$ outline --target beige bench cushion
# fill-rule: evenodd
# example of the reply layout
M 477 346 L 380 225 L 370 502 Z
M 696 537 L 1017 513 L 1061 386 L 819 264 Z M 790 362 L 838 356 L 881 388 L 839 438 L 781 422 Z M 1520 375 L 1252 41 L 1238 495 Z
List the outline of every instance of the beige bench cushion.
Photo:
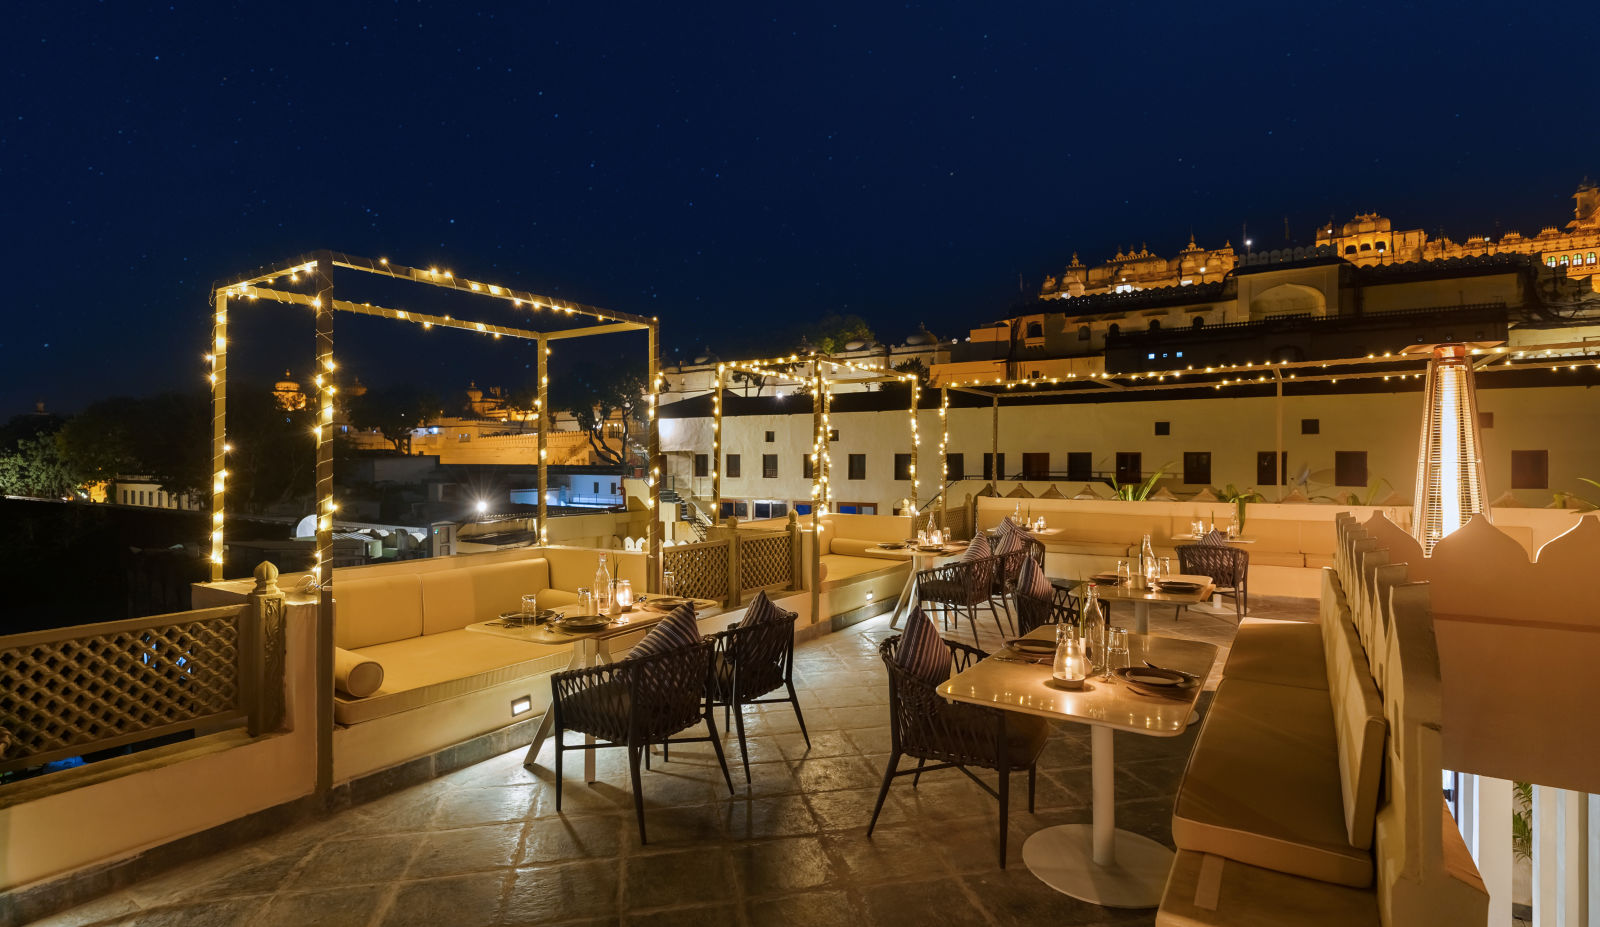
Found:
M 911 555 L 910 551 L 878 551 L 872 549 L 882 542 L 850 538 L 836 537 L 830 540 L 829 554 L 903 561 L 909 560 Z
M 824 584 L 833 584 L 844 580 L 858 578 L 871 574 L 904 568 L 905 561 L 890 561 L 879 558 L 859 557 L 837 554 L 824 554 L 820 559 L 824 569 Z
M 431 635 L 464 628 L 468 624 L 496 617 L 500 613 L 520 609 L 522 595 L 538 593 L 549 586 L 549 563 L 544 557 L 422 574 L 423 634 Z
M 1289 685 L 1326 691 L 1328 687 L 1322 628 L 1316 623 L 1246 618 L 1240 625 L 1229 652 L 1223 671 L 1224 678 L 1282 685 Z
M 1177 848 L 1204 852 L 1295 875 L 1360 888 L 1373 884 L 1373 859 L 1368 851 L 1351 846 L 1347 833 L 1338 756 L 1329 694 L 1320 690 L 1225 678 L 1217 691 L 1179 789 L 1171 826 Z
M 1202 853 L 1180 850 L 1175 857 L 1155 921 L 1157 927 L 1347 927 L 1379 927 L 1381 921 L 1376 890 L 1359 889 L 1311 880 Z
M 423 606 L 420 583 L 417 574 L 353 579 L 336 578 L 333 584 L 335 607 L 335 643 L 337 647 L 352 650 L 418 636 L 423 633 Z
M 381 664 L 385 673 L 382 685 L 372 696 L 361 699 L 335 698 L 335 720 L 347 725 L 368 721 L 485 689 L 517 679 L 564 668 L 570 658 L 570 647 L 539 645 L 466 630 L 456 630 L 372 646 L 361 651 L 358 656 Z
M 1333 721 L 1339 748 L 1339 771 L 1348 838 L 1353 846 L 1364 849 L 1372 847 L 1377 801 L 1382 779 L 1384 744 L 1387 725 L 1381 700 L 1355 629 L 1349 622 L 1339 621 L 1336 626 L 1329 628 L 1325 652 Z

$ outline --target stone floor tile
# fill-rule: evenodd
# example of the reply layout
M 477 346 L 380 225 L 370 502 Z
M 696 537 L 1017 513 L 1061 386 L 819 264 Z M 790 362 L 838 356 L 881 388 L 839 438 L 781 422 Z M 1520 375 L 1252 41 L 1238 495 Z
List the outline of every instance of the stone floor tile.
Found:
M 885 727 L 890 719 L 886 704 L 877 706 L 865 706 L 830 709 L 830 713 L 840 729 L 846 730 L 862 728 Z
M 577 918 L 601 918 L 618 914 L 621 865 L 615 860 L 594 860 L 515 870 L 501 918 L 508 925 L 544 925 Z
M 120 927 L 234 927 L 259 922 L 259 917 L 267 901 L 263 898 L 227 900 L 205 903 L 161 907 L 144 911 L 116 923 Z
M 1054 890 L 1019 865 L 1002 871 L 996 868 L 971 873 L 960 877 L 968 890 L 979 899 L 981 905 L 999 927 L 1028 927 L 1045 923 L 1067 925 L 1127 925 L 1154 923 L 1154 910 L 1135 911 L 1111 909 L 1073 899 Z
M 805 794 L 805 798 L 823 831 L 841 831 L 864 830 L 870 822 L 879 789 L 874 787 Z M 905 821 L 908 816 L 905 806 L 892 786 L 879 817 L 879 826 L 893 822 Z
M 536 786 L 518 788 L 467 788 L 455 790 L 443 796 L 429 824 L 434 830 L 525 820 L 534 806 Z
M 929 836 L 909 824 L 880 821 L 870 838 L 864 832 L 827 834 L 822 838 L 824 847 L 837 862 L 840 873 L 847 883 L 862 886 L 884 883 L 923 880 L 932 875 L 943 875 L 946 871 L 942 860 L 933 850 Z
M 391 836 L 371 836 L 325 842 L 317 847 L 286 883 L 286 890 L 301 890 L 362 884 L 386 883 L 401 878 L 418 848 L 417 841 Z
M 816 889 L 834 882 L 838 876 L 834 862 L 825 850 L 820 839 L 814 836 L 806 836 L 734 845 L 730 854 L 733 871 L 744 897 L 755 897 Z
M 284 893 L 272 898 L 261 912 L 260 921 L 264 924 L 292 924 L 298 927 L 367 927 L 378 914 L 389 907 L 395 890 L 391 885 L 369 885 L 365 886 L 348 886 L 309 892 Z
M 708 927 L 737 924 L 738 904 L 729 902 L 715 905 L 700 905 L 626 914 L 622 922 L 627 925 L 641 927 Z
M 625 842 L 633 840 L 634 821 L 619 815 L 583 815 L 579 814 L 537 819 L 528 823 L 523 835 L 519 866 L 546 865 L 567 860 L 608 858 L 617 856 Z
M 471 874 L 402 883 L 388 912 L 379 923 L 383 927 L 437 927 L 441 925 L 489 925 L 498 920 L 507 883 L 512 876 L 509 872 Z
M 727 832 L 732 839 L 741 840 L 816 834 L 821 829 L 818 820 L 802 795 L 785 795 L 774 797 L 737 800 L 730 803 L 726 821 Z
M 487 870 L 508 869 L 517 863 L 524 826 L 522 822 L 514 822 L 446 830 L 420 835 L 418 850 L 406 873 L 407 879 L 429 879 Z
M 754 927 L 769 925 L 782 925 L 786 927 L 838 927 L 862 923 L 864 911 L 860 903 L 844 891 L 820 891 L 778 897 L 745 901 L 746 920 Z
M 629 856 L 624 862 L 625 874 L 622 900 L 624 911 L 679 905 L 692 900 L 716 900 L 726 898 L 734 887 L 728 850 L 718 847 L 700 847 L 692 849 L 680 849 Z
M 867 787 L 881 782 L 881 768 L 876 768 L 861 756 L 841 756 L 800 760 L 793 763 L 792 768 L 803 790 L 809 793 L 839 789 Z
M 138 912 L 138 906 L 126 893 L 115 893 L 31 923 L 30 927 L 82 927 L 117 922 L 126 916 Z
M 785 759 L 791 760 L 810 759 L 850 755 L 857 752 L 854 744 L 840 731 L 809 730 L 810 741 L 808 746 L 806 739 L 798 732 L 771 737 Z
M 875 927 L 927 927 L 934 924 L 943 927 L 961 927 L 967 925 L 989 925 L 985 915 L 957 882 L 946 877 L 935 880 L 917 883 L 891 883 L 865 887 L 862 892 L 869 923 Z

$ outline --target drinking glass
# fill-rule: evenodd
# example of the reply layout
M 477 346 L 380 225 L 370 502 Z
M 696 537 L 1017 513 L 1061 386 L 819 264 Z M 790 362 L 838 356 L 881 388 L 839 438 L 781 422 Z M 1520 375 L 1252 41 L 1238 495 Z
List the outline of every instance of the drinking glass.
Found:
M 1122 586 L 1130 585 L 1131 577 L 1131 572 L 1130 561 L 1126 559 L 1118 559 L 1116 567 L 1116 571 L 1118 578 L 1118 584 Z
M 537 603 L 537 596 L 533 594 L 521 595 L 521 617 L 524 623 L 530 623 L 534 622 L 539 611 Z
M 676 586 L 676 577 L 674 571 L 663 571 L 661 588 L 663 595 L 671 597 L 677 595 Z
M 1172 575 L 1172 558 L 1168 556 L 1164 556 L 1159 559 L 1159 578 L 1164 579 Z
M 579 587 L 576 591 L 578 600 L 577 603 L 578 614 L 583 615 L 588 615 L 595 614 L 593 594 L 589 587 Z
M 928 542 L 928 532 L 924 529 L 920 529 L 917 533 L 917 541 L 918 545 L 926 545 Z
M 1115 669 L 1126 667 L 1128 660 L 1129 652 L 1128 631 L 1121 627 L 1115 627 L 1110 629 L 1108 636 L 1105 676 L 1108 680 Z

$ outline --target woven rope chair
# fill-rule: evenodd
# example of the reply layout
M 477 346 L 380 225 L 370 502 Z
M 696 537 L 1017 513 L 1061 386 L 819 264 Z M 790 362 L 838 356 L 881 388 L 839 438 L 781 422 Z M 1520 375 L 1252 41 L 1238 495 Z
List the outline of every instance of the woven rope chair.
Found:
M 557 811 L 561 806 L 564 751 L 627 747 L 641 844 L 647 842 L 640 777 L 640 759 L 652 744 L 711 742 L 731 793 L 733 788 L 709 704 L 704 700 L 712 657 L 712 640 L 708 639 L 648 657 L 627 659 L 597 667 L 559 672 L 552 676 Z M 604 743 L 564 745 L 564 733 L 569 730 L 591 735 Z M 672 737 L 704 720 L 709 737 L 677 738 Z
M 1044 567 L 1045 548 L 1042 542 L 1029 538 L 1025 542 L 1023 547 L 1004 555 L 1000 555 L 1001 564 L 997 572 L 997 580 L 994 595 L 999 598 L 1009 617 L 1014 615 L 1013 601 L 1016 597 L 1016 585 L 1020 576 L 1022 566 L 1027 559 L 1033 559 L 1040 568 Z M 1025 633 L 1018 627 L 1018 633 Z
M 747 783 L 750 775 L 742 706 L 760 704 L 791 703 L 808 749 L 810 742 L 793 683 L 793 629 L 798 613 L 779 609 L 783 616 L 748 627 L 732 627 L 713 636 L 714 654 L 707 693 L 708 704 L 712 707 L 724 706 L 726 716 L 730 711 L 736 724 Z M 788 692 L 784 697 L 762 698 L 781 687 Z
M 1043 625 L 1061 623 L 1075 624 L 1077 612 L 1075 605 L 1076 600 L 1066 588 L 1054 586 L 1051 599 L 1041 599 L 1022 593 L 1015 594 L 1017 610 L 1017 634 L 1025 635 Z
M 975 645 L 979 642 L 976 624 L 978 608 L 987 607 L 994 619 L 998 630 L 1004 637 L 1005 629 L 992 599 L 1000 558 L 991 557 L 968 561 L 955 561 L 917 572 L 917 593 L 920 601 L 937 606 L 948 630 L 952 612 L 958 620 L 964 616 L 971 624 Z
M 1028 770 L 1028 811 L 1033 813 L 1038 759 L 1049 733 L 1042 719 L 1007 712 L 1000 709 L 948 701 L 939 695 L 935 686 L 905 671 L 893 658 L 902 637 L 894 635 L 880 644 L 880 654 L 888 671 L 891 724 L 891 752 L 867 833 L 871 835 L 894 778 L 912 774 L 914 789 L 923 773 L 956 768 L 999 801 L 999 863 L 1004 869 L 1006 858 L 1010 776 L 1013 771 Z M 986 657 L 986 652 L 946 639 L 955 673 Z M 972 773 L 968 767 L 992 769 L 998 773 L 997 788 L 992 788 Z M 902 756 L 917 758 L 917 766 L 910 769 L 898 770 Z
M 1233 596 L 1237 617 L 1242 620 L 1248 609 L 1248 597 L 1247 584 L 1249 556 L 1246 551 L 1232 547 L 1200 543 L 1181 545 L 1176 548 L 1182 573 L 1210 576 L 1218 593 Z

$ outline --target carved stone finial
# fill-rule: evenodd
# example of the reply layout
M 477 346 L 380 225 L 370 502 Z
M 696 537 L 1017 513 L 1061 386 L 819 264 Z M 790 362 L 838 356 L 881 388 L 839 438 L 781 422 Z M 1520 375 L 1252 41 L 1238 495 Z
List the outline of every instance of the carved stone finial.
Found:
M 278 568 L 269 561 L 262 561 L 254 570 L 255 585 L 251 594 L 274 594 L 278 592 L 277 581 L 279 574 Z

